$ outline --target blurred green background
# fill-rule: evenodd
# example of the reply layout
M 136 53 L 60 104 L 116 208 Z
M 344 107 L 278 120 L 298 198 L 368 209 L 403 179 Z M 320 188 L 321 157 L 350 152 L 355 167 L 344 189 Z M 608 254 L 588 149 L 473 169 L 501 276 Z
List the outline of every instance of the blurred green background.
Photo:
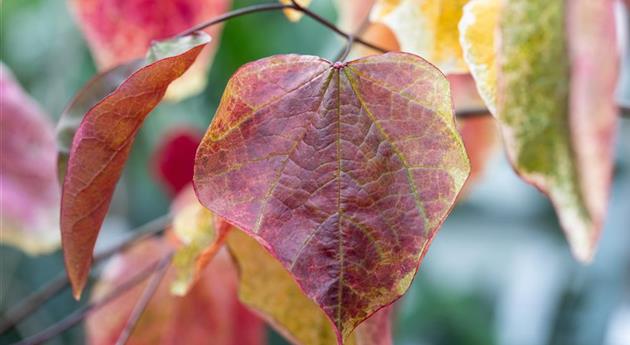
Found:
M 467 198 L 456 207 L 434 242 L 409 292 L 397 305 L 398 315 L 395 327 L 395 344 L 468 345 L 630 345 L 630 138 L 630 121 L 622 119 L 617 148 L 617 165 L 609 214 L 597 257 L 591 266 L 581 266 L 572 259 L 549 202 L 538 192 L 517 179 L 500 151 L 491 161 L 486 172 Z M 345 43 L 332 33 L 308 18 L 297 24 L 288 23 L 280 13 L 262 13 L 231 20 L 224 28 L 221 44 L 211 69 L 208 87 L 202 94 L 177 104 L 163 104 L 149 117 L 136 142 L 99 243 L 100 248 L 113 243 L 129 230 L 165 213 L 169 204 L 169 197 L 152 175 L 150 157 L 165 132 L 175 127 L 196 127 L 203 132 L 210 122 L 228 78 L 241 64 L 270 55 L 281 53 L 302 53 L 334 58 Z M 2 7 L 0 59 L 12 70 L 25 89 L 37 100 L 55 121 L 76 92 L 96 71 L 84 41 L 67 10 L 65 1 L 35 0 L 3 0 Z M 38 257 L 30 257 L 13 248 L 0 246 L 0 314 L 63 271 L 60 253 Z M 66 290 L 8 334 L 0 336 L 0 344 L 7 344 L 43 329 L 78 307 Z M 83 329 L 76 327 L 49 343 L 54 344 L 83 344 Z M 319 0 L 312 8 L 333 21 L 336 15 L 331 2 Z M 234 8 L 265 1 L 234 0 Z M 286 344 L 281 338 L 270 331 L 270 344 Z

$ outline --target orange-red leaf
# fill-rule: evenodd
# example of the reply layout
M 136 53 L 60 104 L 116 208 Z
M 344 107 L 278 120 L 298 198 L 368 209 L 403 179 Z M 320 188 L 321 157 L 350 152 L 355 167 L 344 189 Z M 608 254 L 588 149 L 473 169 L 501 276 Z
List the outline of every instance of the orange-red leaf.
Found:
M 74 136 L 82 121 L 87 112 L 96 104 L 106 96 L 112 92 L 134 72 L 140 68 L 146 63 L 142 58 L 131 62 L 120 65 L 104 72 L 98 74 L 88 81 L 62 113 L 57 125 L 56 133 L 58 156 L 57 161 L 58 177 L 62 183 L 65 177 L 70 150 Z
M 209 344 L 218 345 L 265 345 L 265 330 L 263 322 L 248 311 L 238 302 L 236 292 L 238 281 L 237 271 L 226 252 L 222 251 L 210 264 L 200 279 L 186 296 L 178 297 L 170 294 L 169 285 L 174 278 L 174 272 L 168 272 L 142 315 L 127 344 L 132 345 L 174 345 L 178 344 L 195 345 Z M 172 248 L 162 239 L 151 239 L 114 258 L 106 268 L 94 289 L 92 298 L 98 300 L 168 253 Z M 145 282 L 90 315 L 87 320 L 87 336 L 89 345 L 107 345 L 114 344 L 118 338 L 143 291 L 147 283 Z
M 230 80 L 214 120 L 198 150 L 194 181 L 197 194 L 202 204 L 256 238 L 275 255 L 292 274 L 307 295 L 321 307 L 335 326 L 339 341 L 348 336 L 359 323 L 380 308 L 393 302 L 406 291 L 429 244 L 448 213 L 469 173 L 469 163 L 454 122 L 448 81 L 436 68 L 417 56 L 401 53 L 390 53 L 356 60 L 345 64 L 329 62 L 315 57 L 292 55 L 274 56 L 245 65 Z
M 170 83 L 182 75 L 191 65 L 210 38 L 204 34 L 197 35 L 181 39 L 174 55 L 165 57 L 135 72 L 113 92 L 90 109 L 84 118 L 73 139 L 62 195 L 61 220 L 62 241 L 66 267 L 73 289 L 75 297 L 79 297 L 87 278 L 91 263 L 94 244 L 110 203 L 113 192 L 137 132 L 147 115 L 160 101 Z
M 31 254 L 45 253 L 57 249 L 59 245 L 58 210 L 60 199 L 60 192 L 55 173 L 55 149 L 53 125 L 35 102 L 22 89 L 4 64 L 0 63 L 0 144 L 1 150 L 0 161 L 0 242 L 16 246 Z

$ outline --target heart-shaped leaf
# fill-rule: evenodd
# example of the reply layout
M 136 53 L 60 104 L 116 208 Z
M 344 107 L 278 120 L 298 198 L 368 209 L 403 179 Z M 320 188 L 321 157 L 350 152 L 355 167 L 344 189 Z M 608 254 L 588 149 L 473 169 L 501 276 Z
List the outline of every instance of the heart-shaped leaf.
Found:
M 163 97 L 169 84 L 183 74 L 191 65 L 210 39 L 206 34 L 198 33 L 192 38 L 186 37 L 178 40 L 185 48 L 175 50 L 181 54 L 164 57 L 136 71 L 113 92 L 90 109 L 85 116 L 73 139 L 62 194 L 61 219 L 62 242 L 66 267 L 73 289 L 75 297 L 79 298 L 90 268 L 95 241 L 109 206 L 115 186 L 119 178 L 137 132 L 149 112 L 154 109 Z
M 320 306 L 333 323 L 340 341 L 372 313 L 396 300 L 407 290 L 420 262 L 436 232 L 450 210 L 469 173 L 469 163 L 454 121 L 448 82 L 438 70 L 426 61 L 412 54 L 390 53 L 356 60 L 346 64 L 330 62 L 311 56 L 284 55 L 267 58 L 243 66 L 229 81 L 217 113 L 197 153 L 194 182 L 198 197 L 203 205 L 256 238 L 290 271 L 306 294 Z

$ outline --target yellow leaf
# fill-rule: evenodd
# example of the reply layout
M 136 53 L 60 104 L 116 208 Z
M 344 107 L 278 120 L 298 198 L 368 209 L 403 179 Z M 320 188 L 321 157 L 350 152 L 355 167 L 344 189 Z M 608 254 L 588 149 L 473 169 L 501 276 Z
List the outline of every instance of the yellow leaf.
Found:
M 239 298 L 244 304 L 257 311 L 280 333 L 293 343 L 303 345 L 332 345 L 337 344 L 337 339 L 331 323 L 321 309 L 310 299 L 305 295 L 286 269 L 255 240 L 238 229 L 229 232 L 227 243 L 230 250 L 237 263 L 240 273 Z M 390 345 L 391 341 L 389 313 L 391 308 L 384 308 L 356 328 L 355 332 L 351 334 L 344 344 L 349 345 Z
M 421 56 L 434 64 L 445 73 L 461 73 L 469 71 L 463 59 L 459 39 L 458 24 L 462 15 L 462 9 L 468 0 L 378 0 L 371 13 L 372 20 L 383 23 L 390 27 L 397 37 L 403 51 L 411 52 Z
M 196 198 L 193 190 L 190 188 L 183 191 L 175 202 L 175 217 L 173 223 L 173 232 L 182 245 L 176 252 L 173 259 L 173 265 L 177 274 L 171 284 L 171 293 L 181 296 L 186 295 L 191 288 L 198 279 L 200 274 L 221 247 L 227 231 L 228 230 L 218 224 L 222 221 L 199 203 Z
M 459 25 L 460 37 L 460 41 L 463 52 L 463 56 L 470 69 L 470 71 L 474 78 L 480 95 L 486 104 L 491 113 L 496 115 L 497 72 L 496 61 L 496 34 L 499 22 L 500 0 L 471 0 L 464 8 L 463 15 Z

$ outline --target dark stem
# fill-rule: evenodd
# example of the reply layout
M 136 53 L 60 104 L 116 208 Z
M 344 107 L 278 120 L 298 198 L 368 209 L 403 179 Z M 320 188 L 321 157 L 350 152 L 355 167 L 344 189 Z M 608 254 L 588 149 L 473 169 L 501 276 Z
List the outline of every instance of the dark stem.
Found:
M 170 261 L 171 255 L 162 260 L 167 260 L 167 264 L 162 266 L 154 275 L 134 308 L 127 322 L 116 343 L 116 345 L 125 345 L 135 328 L 142 315 L 158 288 L 168 269 Z
M 4 333 L 33 313 L 49 300 L 57 295 L 62 291 L 69 286 L 69 281 L 65 272 L 63 272 L 42 288 L 24 299 L 16 306 L 12 308 L 6 313 L 0 326 L 0 334 Z M 170 224 L 171 218 L 170 214 L 155 219 L 133 230 L 131 236 L 120 243 L 112 247 L 94 255 L 93 262 L 97 264 L 117 253 L 124 250 L 141 241 L 161 233 Z
M 488 109 L 482 108 L 478 109 L 472 109 L 456 111 L 456 115 L 457 119 L 466 119 L 482 117 L 491 116 L 491 114 Z
M 464 119 L 491 116 L 491 114 L 488 109 L 484 108 L 475 109 L 465 110 L 456 111 L 456 117 L 459 119 Z M 621 106 L 619 108 L 619 116 L 622 119 L 630 119 L 630 108 Z
M 167 256 L 157 261 L 141 272 L 122 284 L 98 301 L 89 304 L 77 310 L 65 318 L 41 332 L 19 342 L 13 345 L 32 345 L 41 344 L 53 338 L 75 326 L 87 317 L 93 312 L 121 296 L 156 272 L 169 264 L 172 256 L 170 252 Z
M 356 40 L 355 36 L 350 36 L 345 46 L 343 51 L 336 57 L 335 61 L 342 62 L 344 62 L 348 56 L 351 51 L 354 44 Z

